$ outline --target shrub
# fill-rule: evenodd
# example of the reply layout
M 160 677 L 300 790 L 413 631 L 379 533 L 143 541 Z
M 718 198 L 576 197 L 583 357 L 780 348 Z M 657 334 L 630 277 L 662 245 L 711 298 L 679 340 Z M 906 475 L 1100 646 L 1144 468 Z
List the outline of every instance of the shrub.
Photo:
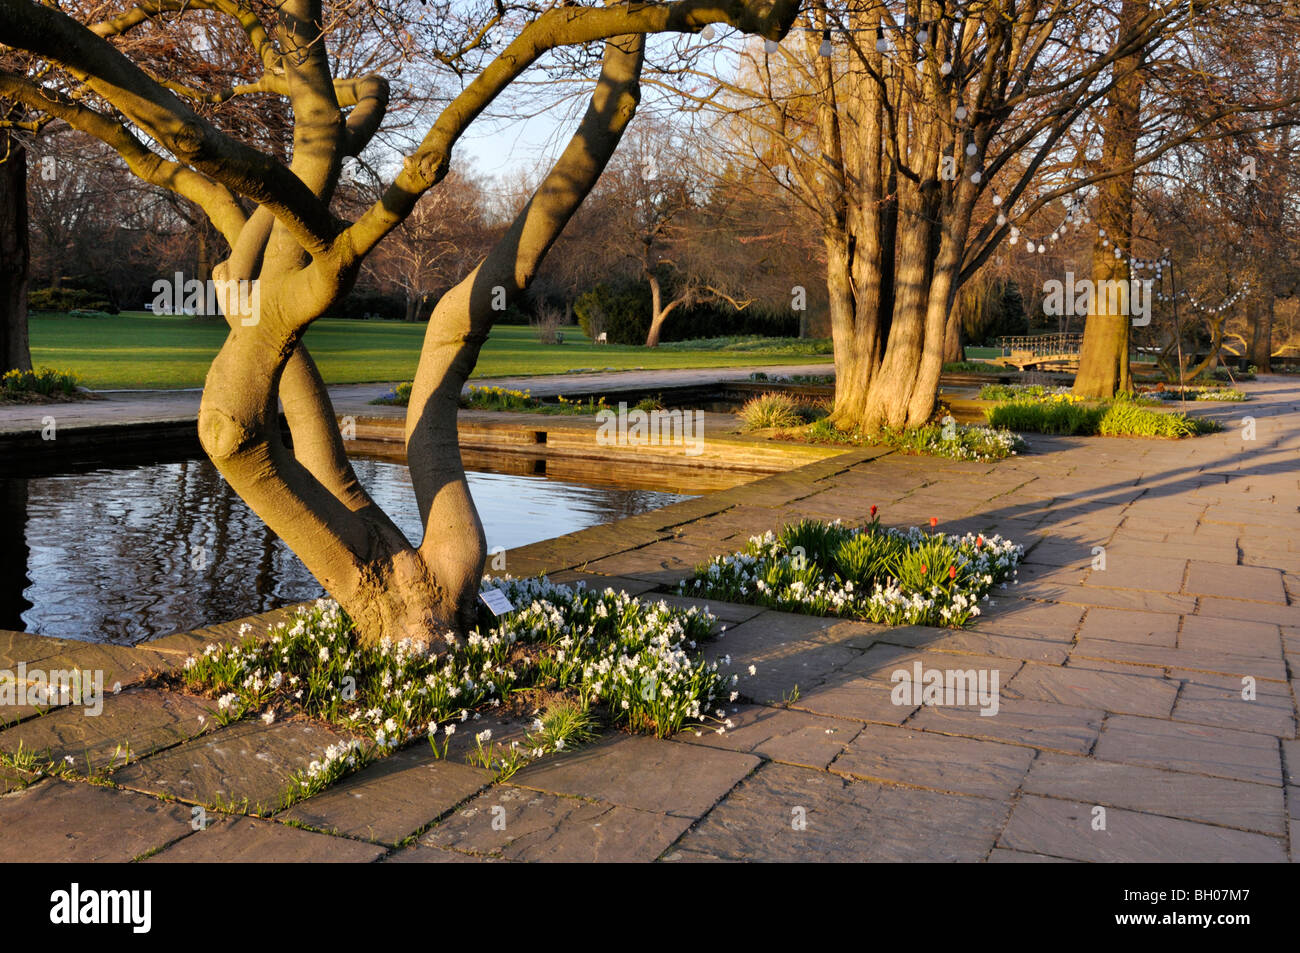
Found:
M 103 294 L 76 288 L 46 288 L 30 292 L 28 296 L 28 307 L 33 310 L 62 312 L 81 311 L 97 312 L 107 314 L 118 314 L 118 308 Z

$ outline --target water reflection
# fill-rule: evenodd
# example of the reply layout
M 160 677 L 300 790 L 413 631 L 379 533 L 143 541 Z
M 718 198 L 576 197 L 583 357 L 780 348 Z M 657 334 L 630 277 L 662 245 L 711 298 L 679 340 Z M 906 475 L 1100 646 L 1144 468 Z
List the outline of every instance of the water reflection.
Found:
M 6 535 L 0 550 L 0 627 L 68 638 L 129 644 L 167 633 L 231 619 L 320 595 L 322 590 L 298 559 L 258 520 L 205 458 L 26 477 L 0 476 L 0 518 Z M 689 497 L 650 490 L 587 485 L 530 475 L 470 472 L 470 486 L 485 526 L 489 546 L 515 547 L 650 510 Z M 419 516 L 405 465 L 375 458 L 354 460 L 359 479 L 409 538 L 419 539 Z

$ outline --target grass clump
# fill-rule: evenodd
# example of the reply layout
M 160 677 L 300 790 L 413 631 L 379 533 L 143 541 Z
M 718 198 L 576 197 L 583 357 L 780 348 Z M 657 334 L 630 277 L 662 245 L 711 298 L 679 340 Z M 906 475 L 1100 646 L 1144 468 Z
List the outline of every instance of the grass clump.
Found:
M 981 613 L 979 603 L 988 599 L 991 588 L 1016 575 L 1023 548 L 1001 537 L 970 534 L 961 537 L 934 532 L 927 533 L 916 527 L 904 531 L 880 526 L 874 505 L 869 523 L 861 528 L 810 520 L 788 525 L 779 533 L 752 537 L 743 550 L 711 560 L 678 585 L 679 594 L 761 605 L 786 611 L 861 619 L 884 624 L 915 624 L 960 627 Z
M 947 362 L 942 365 L 942 373 L 971 373 L 1002 374 L 1007 372 L 1007 368 L 997 365 L 976 361 L 963 361 L 959 362 Z
M 585 739 L 597 722 L 664 737 L 692 724 L 725 719 L 723 704 L 737 678 L 692 655 L 699 644 L 710 637 L 713 617 L 706 612 L 640 600 L 609 588 L 601 592 L 555 585 L 544 579 L 505 579 L 492 581 L 517 607 L 486 632 L 476 631 L 439 658 L 426 645 L 406 640 L 365 646 L 355 639 L 350 620 L 335 602 L 322 599 L 272 630 L 264 641 L 249 636 L 235 646 L 208 645 L 202 654 L 188 659 L 178 679 L 187 690 L 217 698 L 225 721 L 258 716 L 269 723 L 285 714 L 299 714 L 321 719 L 348 733 L 350 742 L 332 746 L 292 779 L 289 798 L 308 797 L 347 774 L 423 736 L 445 755 L 457 728 L 484 713 L 525 714 L 542 699 L 549 705 L 524 743 L 501 755 L 484 746 L 491 736 L 480 737 L 471 757 L 485 758 L 502 770 Z
M 770 392 L 753 397 L 744 404 L 739 412 L 745 431 L 775 428 L 788 428 L 802 425 L 806 421 L 799 415 L 797 402 L 787 395 L 775 392 Z

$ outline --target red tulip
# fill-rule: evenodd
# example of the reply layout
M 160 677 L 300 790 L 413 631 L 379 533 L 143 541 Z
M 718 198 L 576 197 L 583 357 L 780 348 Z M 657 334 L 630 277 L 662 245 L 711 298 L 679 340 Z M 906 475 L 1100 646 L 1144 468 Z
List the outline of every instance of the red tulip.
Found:
M 954 566 L 950 566 L 949 573 L 949 579 L 955 579 L 957 574 Z
M 870 508 L 870 515 L 874 517 L 877 512 L 877 506 L 873 504 Z
M 936 517 L 930 517 L 930 524 L 933 530 L 937 525 L 938 521 Z
M 982 534 L 977 536 L 977 546 L 983 546 L 983 539 Z
M 928 566 L 924 564 L 921 567 L 921 573 L 925 575 L 928 571 Z

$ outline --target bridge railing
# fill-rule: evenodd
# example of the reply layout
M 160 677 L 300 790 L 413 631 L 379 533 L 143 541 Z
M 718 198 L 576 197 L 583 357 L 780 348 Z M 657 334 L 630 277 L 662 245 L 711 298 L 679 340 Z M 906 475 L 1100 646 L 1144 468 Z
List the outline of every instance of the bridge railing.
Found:
M 998 338 L 998 345 L 1008 355 L 1013 352 L 1028 352 L 1035 356 L 1042 356 L 1064 354 L 1076 354 L 1080 353 L 1083 337 L 1083 332 L 1069 332 L 1040 335 L 1018 336 L 1004 336 Z

